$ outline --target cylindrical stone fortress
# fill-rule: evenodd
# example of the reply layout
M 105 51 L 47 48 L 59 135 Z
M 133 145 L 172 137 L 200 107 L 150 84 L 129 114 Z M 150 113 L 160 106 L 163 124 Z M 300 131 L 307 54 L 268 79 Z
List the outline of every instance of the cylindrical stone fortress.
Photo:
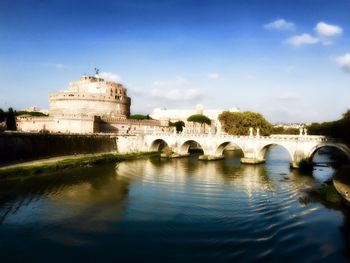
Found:
M 127 92 L 123 85 L 114 82 L 106 81 L 99 77 L 83 76 L 77 81 L 70 83 L 68 89 L 66 90 L 51 94 L 49 99 L 50 101 L 50 116 L 62 117 L 75 116 L 84 116 L 88 117 L 99 116 L 103 116 L 125 118 L 130 115 L 130 109 L 131 99 L 127 96 Z

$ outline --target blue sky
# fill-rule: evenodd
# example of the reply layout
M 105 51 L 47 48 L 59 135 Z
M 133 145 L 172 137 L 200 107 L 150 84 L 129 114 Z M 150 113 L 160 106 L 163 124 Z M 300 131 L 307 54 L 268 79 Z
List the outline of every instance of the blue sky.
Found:
M 36 1 L 1 0 L 0 19 L 0 108 L 12 107 L 19 109 L 30 106 L 48 108 L 48 94 L 66 88 L 69 82 L 77 79 L 84 74 L 93 74 L 94 67 L 98 67 L 106 78 L 118 80 L 126 86 L 132 99 L 132 112 L 137 113 L 150 113 L 154 107 L 179 108 L 192 108 L 199 103 L 206 108 L 227 108 L 238 107 L 242 110 L 262 112 L 271 122 L 303 122 L 333 120 L 339 118 L 344 111 L 350 108 L 350 0 L 329 1 L 319 0 L 282 0 L 278 1 L 258 0 L 231 1 L 225 0 L 154 0 L 96 1 L 40 0 Z

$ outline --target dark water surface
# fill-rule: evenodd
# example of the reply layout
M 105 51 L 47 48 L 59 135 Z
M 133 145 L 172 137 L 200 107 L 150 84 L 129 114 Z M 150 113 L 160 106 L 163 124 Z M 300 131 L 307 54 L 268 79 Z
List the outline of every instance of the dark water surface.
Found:
M 289 168 L 289 156 L 283 149 L 276 147 L 268 151 L 266 164 L 260 165 L 241 165 L 237 156 L 230 154 L 223 161 L 201 162 L 195 157 L 171 160 L 149 159 L 124 162 L 114 165 L 79 168 L 63 172 L 56 176 L 48 176 L 16 182 L 0 182 L 0 262 L 170 262 L 255 262 L 259 261 L 286 262 L 343 262 L 349 260 L 350 246 L 350 216 L 346 210 L 332 207 L 315 200 L 307 204 L 300 201 L 307 189 L 330 178 L 334 171 L 328 167 L 316 167 L 312 177 L 302 176 Z M 320 155 L 314 158 L 324 161 L 328 156 Z

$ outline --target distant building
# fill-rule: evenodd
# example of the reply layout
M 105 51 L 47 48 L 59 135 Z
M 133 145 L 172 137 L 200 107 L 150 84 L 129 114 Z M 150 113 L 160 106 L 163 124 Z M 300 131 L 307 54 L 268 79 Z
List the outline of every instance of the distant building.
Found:
M 127 95 L 127 91 L 122 84 L 104 80 L 97 75 L 95 77 L 89 76 L 83 76 L 77 81 L 70 83 L 68 89 L 54 93 L 49 96 L 49 103 L 50 105 L 48 117 L 33 117 L 26 115 L 19 116 L 17 119 L 17 128 L 19 131 L 34 132 L 51 132 L 74 133 L 92 133 L 96 132 L 129 133 L 140 133 L 148 130 L 163 129 L 160 125 L 160 121 L 152 120 L 129 120 L 131 100 Z
M 39 112 L 47 115 L 48 113 L 49 115 L 49 111 L 46 109 L 39 109 L 39 108 L 35 106 L 30 106 L 32 107 L 25 108 L 20 111 L 33 112 Z
M 274 127 L 279 128 L 279 127 L 285 129 L 290 129 L 290 128 L 294 129 L 298 129 L 304 127 L 305 127 L 305 123 L 277 123 L 273 125 Z
M 205 132 L 209 132 L 209 128 L 214 132 L 218 129 L 221 129 L 221 125 L 219 120 L 219 116 L 222 112 L 226 111 L 235 112 L 239 112 L 239 108 L 233 108 L 225 110 L 223 109 L 205 109 L 202 105 L 198 104 L 195 109 L 175 109 L 155 108 L 150 116 L 154 119 L 161 121 L 162 124 L 167 121 L 170 122 L 182 121 L 186 124 L 187 132 L 192 131 L 192 133 L 198 133 L 202 132 L 200 126 L 192 123 L 187 122 L 187 118 L 192 115 L 197 114 L 201 114 L 207 116 L 212 122 L 211 126 L 206 128 Z
M 217 121 L 220 114 L 225 111 L 235 112 L 239 112 L 239 108 L 233 108 L 225 110 L 221 109 L 204 109 L 203 105 L 198 104 L 195 109 L 173 109 L 159 108 L 155 108 L 150 116 L 154 119 L 161 120 L 167 120 L 172 122 L 179 121 L 186 121 L 189 116 L 196 114 L 201 114 L 206 116 L 212 120 Z

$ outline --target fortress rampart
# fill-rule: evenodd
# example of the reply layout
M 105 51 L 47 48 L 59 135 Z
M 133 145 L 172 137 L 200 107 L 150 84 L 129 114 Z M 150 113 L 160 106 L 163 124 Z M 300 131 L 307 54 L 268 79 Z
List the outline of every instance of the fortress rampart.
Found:
M 50 94 L 49 99 L 50 108 L 49 111 L 49 117 L 41 117 L 21 116 L 17 118 L 17 130 L 27 132 L 49 132 L 90 134 L 91 133 L 120 133 L 124 134 L 133 133 L 141 133 L 145 130 L 150 130 L 156 127 L 160 126 L 160 122 L 155 120 L 134 120 L 128 119 L 130 113 L 131 99 L 127 95 L 127 90 L 122 84 L 104 80 L 97 75 L 96 77 L 88 76 L 83 76 L 78 80 L 70 83 L 67 90 L 65 90 Z

